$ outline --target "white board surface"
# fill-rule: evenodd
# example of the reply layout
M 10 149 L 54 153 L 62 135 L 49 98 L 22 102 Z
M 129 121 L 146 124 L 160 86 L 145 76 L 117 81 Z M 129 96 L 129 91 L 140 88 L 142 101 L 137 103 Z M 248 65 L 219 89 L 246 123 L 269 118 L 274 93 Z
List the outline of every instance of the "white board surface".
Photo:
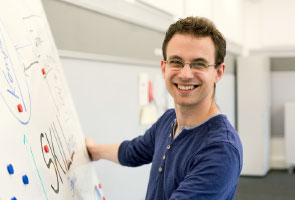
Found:
M 10 0 L 0 2 L 0 133 L 1 137 L 0 144 L 0 199 L 38 199 L 53 200 L 76 199 L 104 199 L 99 182 L 90 163 L 85 146 L 84 139 L 71 97 L 69 93 L 55 45 L 40 0 Z

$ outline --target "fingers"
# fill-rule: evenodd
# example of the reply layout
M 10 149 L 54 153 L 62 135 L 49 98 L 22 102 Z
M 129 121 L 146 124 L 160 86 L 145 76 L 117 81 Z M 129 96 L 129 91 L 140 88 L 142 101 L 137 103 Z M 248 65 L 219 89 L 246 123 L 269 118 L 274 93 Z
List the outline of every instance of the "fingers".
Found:
M 92 153 L 94 146 L 95 148 L 96 142 L 95 144 L 94 140 L 90 139 L 89 137 L 85 137 L 85 142 L 87 150 L 88 155 L 91 161 L 93 161 L 93 158 Z

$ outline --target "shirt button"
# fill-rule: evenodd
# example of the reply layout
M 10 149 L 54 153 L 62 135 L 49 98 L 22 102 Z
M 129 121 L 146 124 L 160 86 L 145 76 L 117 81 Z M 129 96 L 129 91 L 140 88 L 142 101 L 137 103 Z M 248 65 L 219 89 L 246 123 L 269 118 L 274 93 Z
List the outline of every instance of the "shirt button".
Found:
M 168 151 L 171 147 L 169 144 L 167 147 Z
M 169 136 L 170 137 L 173 135 L 170 133 Z
M 165 154 L 163 157 L 163 160 L 165 160 L 166 156 L 165 158 Z
M 163 169 L 160 167 L 158 171 L 161 172 L 162 172 Z

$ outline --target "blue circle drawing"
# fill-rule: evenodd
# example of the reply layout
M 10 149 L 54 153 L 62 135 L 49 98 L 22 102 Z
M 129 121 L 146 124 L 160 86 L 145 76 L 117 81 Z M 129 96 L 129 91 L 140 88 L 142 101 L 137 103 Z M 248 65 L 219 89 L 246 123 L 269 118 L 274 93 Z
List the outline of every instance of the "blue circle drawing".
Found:
M 25 125 L 29 123 L 31 116 L 31 98 L 29 89 L 27 81 L 25 75 L 23 71 L 23 66 L 22 61 L 18 52 L 9 39 L 8 35 L 0 25 L 0 84 L 1 82 L 0 89 L 0 95 L 13 117 L 17 119 L 21 124 Z M 25 110 L 20 114 L 16 105 L 21 104 Z

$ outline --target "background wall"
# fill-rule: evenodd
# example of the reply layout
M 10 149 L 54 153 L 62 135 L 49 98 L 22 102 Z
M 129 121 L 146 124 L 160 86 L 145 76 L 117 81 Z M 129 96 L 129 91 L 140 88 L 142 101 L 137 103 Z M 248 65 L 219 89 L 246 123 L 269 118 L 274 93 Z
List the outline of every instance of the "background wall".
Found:
M 91 137 L 98 143 L 118 143 L 127 139 L 131 139 L 144 133 L 147 127 L 139 125 L 139 120 L 140 108 L 138 98 L 138 79 L 139 73 L 147 73 L 150 78 L 154 79 L 161 75 L 160 68 L 132 65 L 85 60 L 80 60 L 69 58 L 62 58 L 62 63 L 67 76 L 69 85 L 71 90 L 85 135 Z M 136 168 L 131 168 L 123 167 L 107 161 L 99 161 L 94 164 L 102 184 L 103 190 L 107 198 L 112 199 L 144 199 L 147 187 L 150 165 Z M 85 77 L 80 75 L 85 73 Z
M 113 17 L 111 11 L 105 11 L 111 5 L 102 3 L 105 1 L 93 5 L 85 1 L 82 4 L 77 1 L 68 2 L 56 0 L 43 0 L 43 4 L 49 21 L 54 38 L 59 49 L 71 51 L 80 52 L 91 54 L 130 58 L 140 60 L 143 62 L 150 62 L 154 61 L 158 62 L 161 58 L 155 50 L 161 48 L 162 41 L 165 33 L 156 26 L 154 28 L 146 27 L 142 25 L 144 22 L 141 18 L 137 19 L 131 18 L 125 18 Z M 167 23 L 172 22 L 171 16 L 156 11 L 152 14 L 165 19 L 157 23 L 165 27 Z M 142 12 L 148 12 L 149 6 L 145 9 L 141 8 Z M 121 9 L 124 9 L 124 5 L 128 9 L 128 4 L 123 4 Z M 138 8 L 134 8 L 130 10 L 132 14 L 134 9 L 138 12 Z M 91 10 L 87 7 L 92 6 Z M 103 14 L 102 9 L 105 9 Z M 121 13 L 114 13 L 118 15 Z
M 267 48 L 271 48 L 275 47 L 280 48 L 289 48 L 294 49 L 295 44 L 295 40 L 294 36 L 295 32 L 295 28 L 292 26 L 295 15 L 293 10 L 295 6 L 295 2 L 291 0 L 283 0 L 279 1 L 275 0 L 249 0 L 245 1 L 246 5 L 246 13 L 245 17 L 246 23 L 246 44 L 250 49 Z

